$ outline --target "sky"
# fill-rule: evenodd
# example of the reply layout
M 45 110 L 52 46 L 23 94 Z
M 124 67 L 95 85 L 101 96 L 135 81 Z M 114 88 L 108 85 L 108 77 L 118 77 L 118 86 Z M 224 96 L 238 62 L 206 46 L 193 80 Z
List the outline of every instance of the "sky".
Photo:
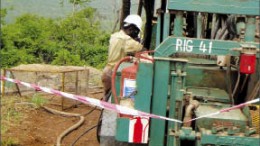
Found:
M 60 0 L 1 0 L 1 8 L 7 8 L 8 10 L 7 16 L 6 16 L 5 20 L 7 24 L 15 22 L 15 18 L 23 14 L 27 13 L 31 13 L 46 17 L 55 18 L 61 18 L 66 16 L 70 14 L 73 10 L 73 6 L 67 1 L 69 0 L 63 0 L 63 5 L 61 5 Z M 88 4 L 92 7 L 97 9 L 101 22 L 102 23 L 106 24 L 108 28 L 112 28 L 117 19 L 118 15 L 117 11 L 120 10 L 121 6 L 121 0 L 93 0 Z M 132 13 L 136 13 L 137 12 L 138 0 L 132 0 L 131 2 L 133 6 Z

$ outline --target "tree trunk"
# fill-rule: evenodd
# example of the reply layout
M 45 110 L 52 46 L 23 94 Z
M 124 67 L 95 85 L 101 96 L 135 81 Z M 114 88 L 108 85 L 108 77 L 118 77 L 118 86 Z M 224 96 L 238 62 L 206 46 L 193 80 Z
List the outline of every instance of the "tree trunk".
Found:
M 120 18 L 120 28 L 122 28 L 124 19 L 130 14 L 131 0 L 123 0 L 122 3 L 121 20 Z

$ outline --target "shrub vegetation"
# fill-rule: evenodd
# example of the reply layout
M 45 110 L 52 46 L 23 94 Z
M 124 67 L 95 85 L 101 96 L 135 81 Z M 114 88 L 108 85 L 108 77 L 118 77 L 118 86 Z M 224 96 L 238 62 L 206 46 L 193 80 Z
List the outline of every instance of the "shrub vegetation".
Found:
M 98 68 L 104 67 L 107 57 L 107 51 L 109 38 L 109 34 L 100 29 L 100 24 L 96 17 L 96 10 L 90 7 L 85 7 L 85 8 L 77 11 L 63 19 L 54 19 L 42 17 L 32 14 L 26 14 L 21 16 L 16 19 L 15 23 L 9 24 L 1 23 L 2 30 L 1 35 L 1 48 L 0 53 L 1 59 L 0 63 L 2 68 L 6 68 L 19 65 L 20 64 L 41 63 L 59 65 L 74 65 L 78 66 L 85 65 L 89 65 Z M 9 13 L 5 10 L 1 10 L 2 14 Z

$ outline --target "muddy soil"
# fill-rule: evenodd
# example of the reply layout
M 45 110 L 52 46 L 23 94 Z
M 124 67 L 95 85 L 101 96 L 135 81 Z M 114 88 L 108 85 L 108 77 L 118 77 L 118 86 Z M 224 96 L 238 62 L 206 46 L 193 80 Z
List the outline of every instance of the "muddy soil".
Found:
M 1 140 L 12 139 L 18 142 L 14 145 L 25 146 L 52 146 L 56 145 L 56 141 L 58 136 L 65 130 L 73 125 L 79 121 L 79 117 L 66 117 L 59 115 L 54 114 L 49 112 L 42 108 L 35 108 L 29 105 L 18 105 L 20 106 L 16 109 L 21 113 L 22 117 L 17 123 L 12 124 L 5 133 L 1 135 Z M 90 128 L 96 125 L 100 114 L 100 110 L 96 109 L 91 114 L 84 116 L 85 120 L 83 124 L 77 129 L 72 132 L 63 138 L 62 143 L 63 146 L 70 146 L 76 139 L 80 135 L 85 131 Z M 82 137 L 78 140 L 75 146 L 99 146 L 96 136 L 96 128 L 87 133 Z M 93 107 L 81 103 L 77 103 L 76 102 L 77 106 L 70 108 L 65 107 L 64 112 L 84 114 L 89 112 Z M 49 100 L 48 104 L 45 104 L 45 106 L 58 110 L 62 110 L 61 105 L 61 97 L 55 96 L 46 96 L 45 98 Z M 100 99 L 103 93 L 99 93 L 97 94 L 89 95 L 89 97 Z M 75 104 L 75 100 L 70 103 Z M 2 98 L 9 98 L 6 96 Z M 24 98 L 23 96 L 19 98 Z M 31 98 L 30 97 L 25 98 Z

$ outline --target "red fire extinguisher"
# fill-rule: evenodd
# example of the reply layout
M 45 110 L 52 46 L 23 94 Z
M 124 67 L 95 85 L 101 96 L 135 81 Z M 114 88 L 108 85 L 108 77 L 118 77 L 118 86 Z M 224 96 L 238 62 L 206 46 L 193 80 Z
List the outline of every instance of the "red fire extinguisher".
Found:
M 134 65 L 130 67 L 123 69 L 124 70 L 120 73 L 122 74 L 121 87 L 120 95 L 123 96 L 125 96 L 130 95 L 125 93 L 129 92 L 134 93 L 129 90 L 130 89 L 135 89 L 126 85 L 125 88 L 121 88 L 124 87 L 124 84 L 127 85 L 125 82 L 125 79 L 129 79 L 127 80 L 126 81 L 130 81 L 128 80 L 132 79 L 132 83 L 134 83 L 136 78 L 137 68 L 138 70 L 138 64 L 136 63 L 134 63 Z M 117 70 L 122 62 L 128 62 L 134 59 L 132 58 L 134 57 L 128 56 L 119 61 L 115 66 L 112 75 L 111 83 L 112 89 L 111 87 L 112 93 L 112 94 L 114 97 L 114 102 L 117 104 L 119 104 L 118 99 L 118 97 L 116 93 L 115 82 L 116 74 Z M 143 52 L 137 53 L 135 56 L 138 58 L 148 60 L 152 62 L 154 62 L 154 59 L 142 56 L 140 55 L 144 53 L 155 52 L 153 51 L 145 51 Z M 131 97 L 134 98 L 134 96 Z M 125 89 L 127 90 L 124 90 Z
M 134 102 L 136 90 L 136 76 L 138 67 L 138 63 L 134 63 L 134 64 L 128 67 L 124 68 L 121 72 L 121 78 L 120 89 L 120 93 L 121 99 L 120 104 L 126 106 L 130 108 L 134 108 Z M 119 114 L 120 117 L 131 118 L 133 118 L 133 116 L 121 114 Z
M 138 68 L 138 64 L 136 61 L 134 64 L 129 67 L 124 68 L 121 73 L 121 89 L 120 93 L 121 97 L 126 97 L 130 96 L 131 99 L 134 100 L 134 96 L 133 93 L 136 92 L 136 76 Z

